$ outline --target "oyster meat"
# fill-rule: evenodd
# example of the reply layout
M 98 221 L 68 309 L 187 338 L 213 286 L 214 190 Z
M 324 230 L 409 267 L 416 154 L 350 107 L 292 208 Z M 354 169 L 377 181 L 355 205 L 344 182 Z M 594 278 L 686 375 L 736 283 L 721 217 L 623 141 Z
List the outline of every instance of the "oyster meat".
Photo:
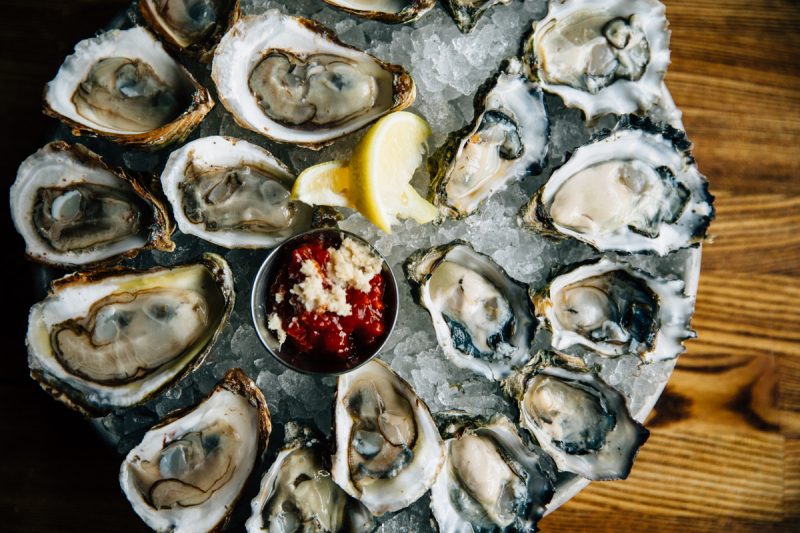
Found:
M 508 5 L 512 0 L 445 0 L 441 3 L 449 13 L 461 31 L 467 33 L 471 31 L 486 11 L 498 4 Z
M 462 218 L 476 211 L 482 202 L 491 195 L 506 188 L 512 181 L 540 171 L 547 153 L 549 123 L 541 90 L 523 75 L 521 62 L 515 58 L 505 63 L 501 70 L 478 92 L 473 123 L 452 134 L 439 150 L 429 159 L 431 182 L 428 197 L 439 209 L 444 217 Z
M 175 49 L 199 56 L 204 61 L 209 60 L 217 43 L 226 30 L 240 17 L 239 0 L 140 0 L 139 7 L 142 15 L 147 23 L 165 43 Z
M 444 459 L 443 442 L 427 407 L 408 383 L 394 373 L 388 365 L 376 359 L 351 372 L 339 377 L 334 408 L 334 426 L 335 452 L 331 471 L 334 481 L 350 495 L 360 500 L 372 514 L 379 515 L 403 509 L 421 497 L 432 486 Z
M 233 276 L 226 262 L 216 254 L 206 254 L 199 262 L 168 268 L 156 268 L 146 271 L 115 270 L 73 274 L 54 282 L 50 295 L 30 310 L 27 340 L 31 376 L 56 398 L 70 406 L 89 414 L 102 414 L 114 408 L 130 406 L 144 401 L 200 364 L 229 317 L 233 304 Z
M 540 352 L 534 360 L 509 378 L 504 384 L 505 391 L 517 401 L 520 413 L 520 424 L 533 435 L 541 448 L 551 456 L 560 470 L 574 473 L 591 480 L 611 480 L 627 478 L 638 450 L 648 438 L 649 432 L 629 414 L 625 398 L 620 392 L 608 385 L 597 375 L 587 370 L 580 359 L 549 352 Z
M 120 468 L 120 485 L 134 510 L 148 526 L 157 531 L 179 533 L 215 531 L 222 526 L 239 498 L 256 463 L 266 447 L 271 430 L 270 414 L 264 396 L 254 382 L 239 369 L 230 369 L 204 400 L 189 409 L 168 415 L 145 434 L 141 442 L 128 453 Z
M 169 56 L 158 41 L 145 28 L 135 27 L 127 30 L 112 30 L 78 43 L 73 54 L 65 60 L 56 76 L 46 87 L 44 111 L 71 127 L 77 136 L 82 132 L 106 137 L 115 142 L 155 148 L 184 139 L 200 122 L 214 104 L 209 92 L 199 84 L 189 72 Z
M 662 255 L 701 243 L 714 216 L 713 199 L 708 190 L 708 182 L 698 170 L 689 150 L 690 145 L 683 133 L 669 126 L 656 126 L 646 119 L 631 116 L 623 118 L 613 131 L 577 149 L 567 161 L 553 172 L 548 180 L 521 210 L 519 220 L 521 225 L 552 236 L 568 236 L 584 241 L 600 251 L 616 251 L 629 253 L 648 252 Z
M 490 420 L 461 420 L 447 423 L 445 434 L 450 437 L 445 441 L 446 459 L 439 476 L 431 489 L 431 508 L 440 533 L 465 533 L 491 531 L 535 531 L 537 521 L 544 515 L 545 509 L 554 492 L 555 468 L 551 459 L 540 448 L 525 445 L 513 424 L 505 416 L 497 415 Z
M 263 475 L 259 493 L 252 501 L 252 514 L 245 525 L 248 533 L 268 532 L 273 533 L 291 533 L 301 531 L 335 533 L 366 533 L 374 529 L 374 519 L 361 503 L 347 495 L 333 480 L 323 457 L 325 446 L 309 429 L 300 427 L 294 421 L 286 425 L 287 443 L 278 454 L 269 470 Z
M 374 121 L 385 114 L 407 108 L 415 98 L 415 87 L 410 75 L 401 67 L 385 63 L 340 41 L 332 31 L 312 20 L 284 15 L 274 9 L 262 15 L 242 18 L 222 39 L 214 57 L 212 75 L 222 103 L 240 125 L 275 140 L 317 149 Z
M 487 256 L 476 252 L 466 242 L 457 240 L 445 245 L 419 251 L 408 258 L 404 267 L 415 301 L 430 313 L 438 342 L 445 354 L 456 366 L 469 369 L 489 379 L 496 380 L 504 378 L 516 367 L 524 364 L 528 360 L 537 323 L 532 314 L 526 292 L 526 286 L 510 278 L 505 271 Z
M 553 278 L 542 291 L 530 295 L 538 317 L 552 333 L 551 345 L 557 349 L 564 349 L 578 344 L 603 355 L 614 356 L 628 354 L 637 355 L 648 362 L 672 359 L 684 351 L 683 341 L 696 336 L 689 326 L 695 299 L 685 294 L 683 281 L 657 278 L 623 263 L 603 259 L 596 262 L 577 266 Z
M 233 248 L 272 247 L 289 236 L 310 229 L 312 213 L 309 206 L 290 198 L 294 177 L 286 166 L 263 148 L 242 140 L 218 136 L 196 139 L 172 153 L 161 176 L 162 187 L 171 205 L 179 229 L 184 233 L 193 235 L 218 245 Z
M 435 0 L 323 0 L 328 4 L 354 15 L 389 23 L 404 23 L 414 21 L 429 11 L 435 5 Z
M 59 267 L 93 266 L 135 255 L 143 249 L 152 248 L 171 252 L 175 246 L 170 239 L 172 227 L 166 207 L 162 202 L 121 169 L 113 169 L 104 163 L 98 155 L 80 145 L 71 145 L 61 140 L 49 144 L 26 159 L 20 166 L 10 192 L 11 214 L 17 230 L 25 239 L 27 255 L 33 260 Z
M 534 23 L 534 30 L 524 45 L 524 54 L 531 78 L 539 80 L 543 89 L 561 97 L 567 106 L 580 108 L 588 120 L 607 113 L 622 114 L 647 111 L 660 100 L 662 85 L 670 60 L 669 41 L 670 34 L 663 4 L 657 0 L 566 0 L 550 2 L 548 14 L 541 20 Z

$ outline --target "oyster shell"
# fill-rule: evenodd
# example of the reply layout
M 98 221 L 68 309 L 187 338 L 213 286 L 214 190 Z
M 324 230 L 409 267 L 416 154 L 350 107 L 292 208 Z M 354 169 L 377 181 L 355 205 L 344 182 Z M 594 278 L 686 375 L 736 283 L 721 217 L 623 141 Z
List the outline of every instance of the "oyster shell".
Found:
M 543 89 L 561 97 L 567 106 L 580 108 L 588 121 L 607 113 L 622 114 L 644 112 L 651 108 L 661 97 L 662 85 L 670 60 L 669 41 L 670 34 L 663 4 L 657 0 L 567 0 L 550 2 L 548 14 L 534 25 L 534 30 L 524 45 L 524 55 L 532 79 L 539 79 Z
M 291 235 L 310 229 L 312 216 L 311 207 L 290 199 L 294 177 L 286 166 L 266 150 L 248 142 L 228 137 L 212 136 L 190 142 L 171 154 L 161 177 L 162 187 L 171 205 L 179 229 L 184 233 L 193 235 L 218 245 L 233 248 L 272 247 Z
M 428 197 L 440 210 L 443 216 L 462 219 L 477 210 L 482 202 L 491 195 L 506 188 L 511 182 L 527 175 L 540 172 L 546 156 L 549 132 L 549 123 L 541 90 L 523 75 L 521 62 L 515 58 L 504 63 L 499 72 L 488 81 L 476 96 L 475 120 L 465 128 L 452 134 L 439 150 L 431 156 L 428 163 L 431 181 Z
M 51 395 L 71 407 L 88 414 L 102 414 L 114 408 L 130 406 L 144 401 L 198 366 L 203 360 L 231 313 L 234 298 L 232 274 L 226 262 L 216 254 L 206 254 L 200 261 L 175 267 L 136 271 L 117 269 L 74 274 L 55 281 L 48 297 L 33 306 L 30 312 L 26 342 L 28 349 L 31 375 Z
M 565 349 L 571 346 L 580 345 L 603 355 L 614 356 L 633 354 L 648 362 L 672 359 L 684 351 L 683 341 L 696 336 L 689 326 L 694 306 L 694 298 L 684 294 L 684 281 L 656 278 L 627 264 L 602 259 L 596 262 L 570 267 L 563 273 L 554 277 L 542 291 L 530 295 L 538 317 L 552 333 L 551 345 L 556 349 Z
M 435 0 L 322 0 L 328 4 L 354 15 L 389 23 L 404 23 L 414 21 L 429 11 L 435 5 Z
M 228 371 L 206 398 L 196 405 L 169 415 L 148 431 L 140 443 L 129 452 L 120 468 L 120 485 L 135 511 L 149 527 L 160 532 L 202 532 L 216 530 L 222 526 L 233 509 L 258 459 L 266 448 L 271 430 L 270 414 L 264 396 L 253 381 L 236 367 Z
M 286 427 L 286 445 L 281 449 L 270 468 L 262 478 L 259 493 L 252 501 L 252 514 L 245 525 L 248 533 L 267 531 L 278 533 L 301 531 L 357 533 L 373 531 L 374 521 L 371 515 L 361 503 L 347 495 L 332 479 L 323 455 L 326 446 L 309 429 L 301 427 L 291 421 Z
M 656 126 L 646 119 L 630 116 L 622 119 L 614 130 L 577 149 L 567 161 L 553 172 L 548 180 L 521 210 L 519 221 L 522 226 L 556 237 L 567 236 L 582 240 L 600 251 L 616 251 L 629 253 L 648 252 L 665 255 L 675 250 L 700 244 L 714 215 L 713 197 L 708 190 L 708 182 L 698 170 L 690 153 L 690 144 L 683 133 L 669 126 Z
M 482 531 L 535 531 L 537 521 L 542 517 L 554 491 L 555 469 L 551 459 L 540 448 L 525 445 L 514 425 L 504 416 L 496 415 L 490 420 L 464 420 L 448 423 L 445 429 L 446 460 L 431 490 L 431 508 L 440 533 L 468 533 Z
M 334 428 L 335 452 L 332 462 L 332 479 L 349 494 L 358 499 L 376 516 L 405 508 L 423 495 L 433 483 L 444 459 L 443 443 L 428 409 L 409 384 L 397 375 L 384 363 L 375 359 L 355 370 L 339 377 L 334 408 Z
M 209 61 L 218 42 L 227 29 L 235 23 L 241 15 L 239 0 L 141 0 L 139 4 L 140 12 L 147 23 L 160 38 L 171 47 L 179 51 L 199 56 L 202 61 Z
M 442 4 L 451 16 L 460 30 L 465 34 L 471 31 L 486 11 L 498 4 L 508 5 L 512 0 L 444 0 Z
M 524 364 L 528 360 L 537 323 L 531 312 L 526 292 L 526 286 L 512 279 L 488 256 L 478 253 L 466 242 L 457 240 L 445 245 L 419 251 L 408 258 L 404 265 L 405 274 L 412 288 L 412 295 L 417 303 L 426 309 L 431 316 L 438 342 L 445 354 L 456 366 L 469 369 L 491 380 L 503 379 L 516 367 Z
M 121 169 L 113 169 L 104 163 L 98 155 L 82 146 L 58 141 L 47 145 L 29 157 L 20 165 L 16 179 L 10 190 L 11 215 L 17 230 L 25 240 L 27 254 L 31 259 L 57 267 L 96 266 L 126 257 L 133 257 L 141 250 L 151 248 L 170 252 L 175 248 L 170 238 L 172 227 L 166 207 L 162 202 Z
M 209 92 L 184 68 L 168 55 L 158 41 L 145 28 L 135 27 L 127 30 L 112 30 L 78 43 L 73 54 L 66 58 L 54 79 L 48 83 L 45 92 L 44 112 L 70 126 L 76 136 L 84 133 L 103 136 L 117 143 L 155 148 L 184 139 L 214 106 Z
M 629 414 L 624 395 L 607 384 L 597 375 L 587 370 L 581 360 L 549 352 L 540 352 L 534 360 L 503 383 L 505 392 L 517 401 L 520 413 L 520 424 L 533 435 L 541 448 L 551 456 L 560 470 L 574 473 L 591 480 L 626 479 L 631 469 L 637 452 L 649 436 L 649 432 Z
M 212 76 L 223 104 L 239 125 L 278 141 L 318 149 L 369 124 L 385 114 L 407 108 L 415 99 L 415 89 L 412 77 L 401 67 L 385 63 L 357 49 L 342 43 L 331 30 L 312 20 L 284 15 L 275 9 L 262 15 L 242 18 L 223 38 L 216 51 L 212 68 Z

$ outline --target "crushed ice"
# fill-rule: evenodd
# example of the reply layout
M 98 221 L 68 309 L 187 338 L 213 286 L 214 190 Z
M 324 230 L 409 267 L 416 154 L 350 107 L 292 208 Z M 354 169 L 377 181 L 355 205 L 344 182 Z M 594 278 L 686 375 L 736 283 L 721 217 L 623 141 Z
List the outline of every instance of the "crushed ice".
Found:
M 460 222 L 448 221 L 439 226 L 420 226 L 408 220 L 391 235 L 383 234 L 357 214 L 349 212 L 340 226 L 369 240 L 388 259 L 399 282 L 401 315 L 381 357 L 414 387 L 434 412 L 457 407 L 478 415 L 504 412 L 513 416 L 513 409 L 500 393 L 498 386 L 448 362 L 438 348 L 428 314 L 413 303 L 400 266 L 413 251 L 462 238 L 505 268 L 512 277 L 538 288 L 542 286 L 554 267 L 594 257 L 593 249 L 571 240 L 554 242 L 518 228 L 515 219 L 517 211 L 566 154 L 615 121 L 612 116 L 587 127 L 578 110 L 566 109 L 557 97 L 545 96 L 552 127 L 547 167 L 540 176 L 528 178 L 489 199 L 480 212 Z M 517 1 L 489 10 L 471 34 L 463 35 L 439 5 L 415 24 L 395 26 L 353 18 L 316 0 L 242 0 L 244 14 L 257 14 L 271 8 L 310 17 L 334 29 L 343 41 L 410 70 L 418 86 L 417 100 L 411 110 L 425 117 L 433 129 L 430 150 L 472 119 L 474 92 L 509 57 L 515 55 L 531 21 L 542 17 L 546 11 L 546 0 Z M 254 379 L 265 394 L 276 427 L 292 420 L 309 423 L 327 434 L 330 430 L 330 404 L 336 380 L 309 376 L 287 370 L 268 355 L 259 342 L 250 319 L 250 292 L 255 274 L 267 250 L 227 250 L 178 233 L 175 253 L 151 252 L 127 263 L 131 266 L 169 265 L 187 261 L 208 250 L 225 256 L 234 272 L 237 294 L 233 315 L 202 367 L 146 405 L 106 416 L 101 423 L 109 438 L 123 454 L 139 440 L 146 429 L 167 412 L 193 404 L 206 394 L 229 367 L 239 366 Z M 674 361 L 641 366 L 633 356 L 616 359 L 594 358 L 604 378 L 627 396 L 632 413 L 644 419 L 671 372 Z M 189 139 L 218 134 L 240 137 L 268 148 L 299 172 L 311 164 L 346 157 L 364 132 L 356 133 L 318 152 L 276 144 L 239 127 L 219 103 Z M 80 138 L 80 142 L 104 155 L 110 163 L 145 172 L 160 172 L 170 152 L 154 153 L 120 149 L 101 139 Z M 409 509 L 382 521 L 380 532 L 419 531 L 430 529 L 427 495 Z M 661 275 L 684 276 L 689 253 L 680 251 L 666 260 L 649 257 L 625 259 L 642 268 Z M 187 65 L 205 86 L 212 87 L 207 66 L 194 63 Z M 427 189 L 427 175 L 421 171 L 414 181 L 421 191 Z M 537 347 L 547 347 L 548 333 L 537 332 Z M 76 141 L 64 126 L 56 136 Z M 131 9 L 127 16 L 135 21 L 137 16 Z M 273 438 L 272 451 L 281 444 Z

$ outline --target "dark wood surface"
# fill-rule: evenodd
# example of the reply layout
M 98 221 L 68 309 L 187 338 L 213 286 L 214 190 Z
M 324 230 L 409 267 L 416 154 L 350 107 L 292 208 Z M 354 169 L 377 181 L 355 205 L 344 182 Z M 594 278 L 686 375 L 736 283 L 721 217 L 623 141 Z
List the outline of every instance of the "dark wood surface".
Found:
M 800 3 L 793 0 L 666 0 L 672 28 L 672 64 L 667 81 L 683 114 L 701 171 L 709 176 L 719 215 L 712 228 L 713 242 L 704 247 L 703 268 L 694 325 L 700 338 L 690 343 L 648 425 L 653 432 L 627 482 L 596 483 L 540 524 L 543 531 L 800 531 L 800 196 Z M 0 468 L 0 531 L 122 532 L 147 530 L 130 509 L 116 482 L 120 458 L 103 444 L 84 421 L 44 394 L 27 376 L 24 333 L 35 280 L 22 256 L 23 246 L 3 208 L 4 286 L 0 298 L 4 305 L 3 369 L 0 373 L 0 411 L 3 423 Z M 0 98 L 3 124 L 2 175 L 9 186 L 22 159 L 38 148 L 54 123 L 40 114 L 41 90 L 77 41 L 92 35 L 128 4 L 121 0 L 2 0 Z

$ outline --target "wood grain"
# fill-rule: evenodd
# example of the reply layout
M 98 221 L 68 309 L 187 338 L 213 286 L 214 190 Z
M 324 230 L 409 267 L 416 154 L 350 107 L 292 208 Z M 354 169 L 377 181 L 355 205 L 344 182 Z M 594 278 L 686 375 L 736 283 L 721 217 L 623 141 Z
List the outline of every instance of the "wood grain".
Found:
M 800 531 L 800 117 L 800 2 L 789 0 L 665 0 L 672 31 L 672 62 L 667 80 L 694 144 L 698 164 L 710 180 L 719 216 L 711 228 L 713 242 L 704 246 L 703 269 L 693 325 L 700 337 L 688 347 L 648 423 L 652 433 L 627 481 L 595 483 L 540 524 L 544 532 L 613 531 L 617 532 Z M 52 401 L 28 379 L 20 333 L 26 327 L 23 314 L 0 328 L 8 366 L 0 375 L 0 404 L 5 426 L 0 465 L 0 527 L 3 531 L 70 532 L 145 531 L 117 487 L 118 455 L 101 444 L 87 424 Z M 76 42 L 90 35 L 129 3 L 125 0 L 0 0 L 4 17 L 0 18 L 0 115 L 8 125 L 1 171 L 9 183 L 19 162 L 39 145 L 50 122 L 39 114 L 41 89 Z M 3 298 L 22 310 L 30 304 L 33 281 L 21 258 L 22 244 L 10 226 L 7 213 L 2 220 L 9 247 L 7 269 L 16 275 Z
M 711 228 L 713 242 L 703 247 L 703 268 L 693 324 L 700 337 L 688 347 L 648 423 L 652 433 L 627 481 L 616 483 L 595 483 L 541 523 L 542 531 L 796 531 L 800 529 L 800 257 L 800 27 L 800 7 L 797 2 L 703 1 L 666 1 L 672 30 L 672 63 L 667 82 L 683 115 L 701 170 L 709 176 L 716 199 L 717 219 Z

